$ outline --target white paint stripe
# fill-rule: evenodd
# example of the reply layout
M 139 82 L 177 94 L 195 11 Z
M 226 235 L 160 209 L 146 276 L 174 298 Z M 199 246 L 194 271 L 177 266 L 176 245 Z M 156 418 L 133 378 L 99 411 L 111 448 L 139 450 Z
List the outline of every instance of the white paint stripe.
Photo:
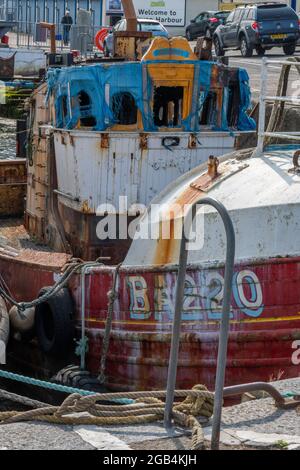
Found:
M 132 450 L 127 444 L 108 432 L 105 432 L 100 428 L 96 426 L 74 426 L 74 431 L 86 442 L 94 447 L 98 450 Z

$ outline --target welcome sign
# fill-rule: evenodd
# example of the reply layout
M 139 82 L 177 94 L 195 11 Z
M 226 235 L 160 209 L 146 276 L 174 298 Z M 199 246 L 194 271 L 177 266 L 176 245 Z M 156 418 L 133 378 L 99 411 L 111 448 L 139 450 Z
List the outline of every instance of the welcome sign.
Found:
M 138 18 L 153 19 L 159 21 L 164 25 L 169 27 L 176 26 L 185 26 L 186 10 L 186 0 L 133 0 L 136 12 Z M 122 4 L 122 0 L 107 0 L 107 14 L 119 14 L 123 12 Z
M 133 0 L 134 5 L 136 10 L 137 18 L 143 18 L 154 19 L 161 22 L 164 26 L 168 27 L 177 26 L 185 26 L 186 0 Z

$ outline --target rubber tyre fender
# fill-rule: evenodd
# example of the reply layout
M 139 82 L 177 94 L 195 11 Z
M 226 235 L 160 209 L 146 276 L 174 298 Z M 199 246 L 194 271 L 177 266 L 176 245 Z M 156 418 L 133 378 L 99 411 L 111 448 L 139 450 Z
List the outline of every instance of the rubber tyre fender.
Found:
M 38 342 L 41 349 L 46 354 L 62 358 L 70 351 L 73 340 L 75 336 L 74 311 L 73 302 L 69 290 L 65 287 L 60 290 L 49 299 L 36 307 L 35 325 Z M 39 298 L 49 292 L 50 287 L 45 287 L 39 292 Z

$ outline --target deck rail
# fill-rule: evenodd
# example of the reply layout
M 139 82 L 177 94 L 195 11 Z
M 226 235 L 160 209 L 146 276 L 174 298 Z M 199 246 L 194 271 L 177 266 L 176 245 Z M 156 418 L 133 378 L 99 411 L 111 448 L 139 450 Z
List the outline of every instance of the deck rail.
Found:
M 281 123 L 285 106 L 288 103 L 294 106 L 300 106 L 300 95 L 290 96 L 287 95 L 288 85 L 291 68 L 294 66 L 300 75 L 300 58 L 292 57 L 286 60 L 270 60 L 266 58 L 263 58 L 261 72 L 261 90 L 259 104 L 258 144 L 253 156 L 258 156 L 262 155 L 267 144 L 273 139 L 293 141 L 300 141 L 300 132 L 291 132 L 285 131 L 283 132 L 277 131 Z M 280 65 L 281 67 L 281 71 L 276 96 L 271 96 L 266 92 L 268 91 L 269 67 L 275 66 Z M 270 120 L 266 129 L 266 112 L 268 102 L 273 104 Z
M 50 36 L 47 30 L 40 28 L 39 23 L 24 21 L 17 21 L 11 28 L 8 34 L 10 47 L 30 49 L 34 48 L 50 50 L 51 44 Z M 56 46 L 57 50 L 64 50 L 69 51 L 73 44 L 76 46 L 83 46 L 88 49 L 89 52 L 101 52 L 95 47 L 94 40 L 97 32 L 104 28 L 110 29 L 106 26 L 91 25 L 91 27 L 74 25 L 74 35 L 70 34 L 70 41 L 68 45 L 64 45 L 63 34 L 63 25 L 59 24 L 55 24 L 56 28 L 55 34 L 56 36 Z M 79 47 L 75 47 L 76 50 Z
M 233 275 L 235 256 L 235 234 L 233 224 L 230 216 L 226 208 L 218 201 L 210 197 L 206 197 L 196 202 L 191 208 L 193 221 L 196 215 L 196 211 L 199 205 L 207 205 L 212 207 L 217 210 L 223 221 L 226 233 L 227 243 L 227 248 L 225 268 L 225 276 L 224 293 L 218 353 L 216 378 L 213 420 L 212 439 L 211 446 L 213 450 L 218 450 L 220 441 L 221 419 L 223 403 L 228 341 L 230 318 L 230 313 Z M 167 392 L 165 412 L 165 425 L 167 429 L 172 429 L 172 412 L 174 401 L 176 382 L 178 362 L 184 295 L 188 256 L 186 228 L 184 222 L 183 226 L 179 262 L 179 266 L 176 293 L 176 299 L 172 335 L 168 377 Z M 190 222 L 189 231 L 193 222 Z

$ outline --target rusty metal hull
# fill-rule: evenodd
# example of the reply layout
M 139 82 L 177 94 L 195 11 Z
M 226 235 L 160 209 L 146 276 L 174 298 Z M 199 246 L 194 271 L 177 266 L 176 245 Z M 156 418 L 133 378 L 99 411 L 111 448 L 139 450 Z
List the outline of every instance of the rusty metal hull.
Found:
M 297 286 L 300 280 L 300 259 L 271 259 L 256 264 L 236 266 L 234 280 L 226 384 L 230 385 L 260 380 L 269 381 L 273 379 L 295 377 L 300 374 L 300 295 Z M 114 389 L 149 389 L 165 387 L 169 357 L 171 326 L 175 293 L 176 271 L 138 271 L 134 269 L 120 272 L 120 297 L 115 309 L 112 335 L 107 366 L 108 386 Z M 197 383 L 205 383 L 210 389 L 214 388 L 221 306 L 222 300 L 223 268 L 201 269 L 195 268 L 189 271 L 187 278 L 187 293 L 183 315 L 183 331 L 180 351 L 177 386 L 181 388 L 189 387 Z M 107 314 L 107 293 L 111 287 L 111 273 L 91 275 L 88 281 L 87 316 L 87 325 L 90 342 L 90 352 L 88 358 L 89 369 L 94 373 L 98 372 L 105 318 Z
M 267 381 L 279 378 L 297 377 L 300 373 L 300 293 L 298 288 L 300 280 L 300 258 L 279 258 L 235 266 L 226 386 L 260 380 Z M 165 387 L 169 357 L 171 327 L 176 283 L 176 270 L 165 268 L 145 269 L 123 268 L 120 273 L 119 286 L 119 298 L 115 305 L 113 325 L 107 364 L 107 386 L 113 390 L 159 389 Z M 224 269 L 220 267 L 203 268 L 195 266 L 188 271 L 177 384 L 178 388 L 187 388 L 197 383 L 205 383 L 210 389 L 214 388 Z M 107 295 L 112 286 L 113 268 L 104 267 L 91 271 L 86 278 L 86 299 L 85 303 L 87 335 L 89 339 L 88 368 L 92 374 L 98 374 L 108 301 Z M 12 292 L 20 300 L 34 299 L 42 286 L 53 284 L 59 266 L 43 266 L 6 259 L 0 256 L 0 270 Z M 81 300 L 80 276 L 75 276 L 70 286 L 75 302 L 79 334 L 81 315 Z

